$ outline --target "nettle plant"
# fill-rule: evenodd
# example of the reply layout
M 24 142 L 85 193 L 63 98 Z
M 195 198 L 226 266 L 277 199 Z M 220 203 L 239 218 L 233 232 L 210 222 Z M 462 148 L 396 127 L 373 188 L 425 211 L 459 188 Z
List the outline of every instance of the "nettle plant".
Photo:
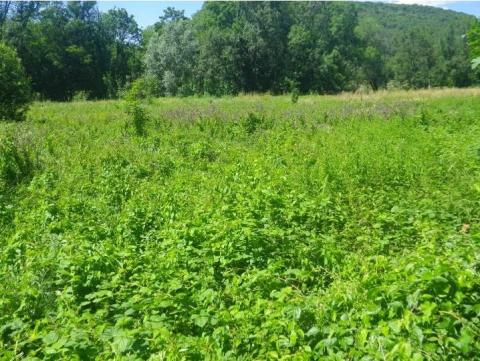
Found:
M 128 130 L 133 128 L 134 134 L 138 136 L 146 136 L 146 131 L 145 127 L 148 120 L 148 116 L 146 112 L 144 104 L 141 102 L 148 97 L 148 93 L 146 89 L 146 84 L 143 78 L 139 78 L 133 82 L 129 90 L 125 93 L 124 102 L 125 112 L 127 113 L 128 117 L 125 127 Z

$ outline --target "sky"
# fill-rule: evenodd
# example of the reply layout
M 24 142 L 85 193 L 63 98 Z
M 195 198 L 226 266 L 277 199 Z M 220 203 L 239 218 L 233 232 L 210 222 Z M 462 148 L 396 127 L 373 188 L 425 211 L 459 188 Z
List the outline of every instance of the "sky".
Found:
M 170 6 L 180 10 L 184 10 L 186 16 L 191 16 L 202 7 L 203 1 L 99 1 L 98 6 L 101 11 L 107 11 L 115 7 L 120 8 L 125 8 L 129 14 L 133 14 L 138 24 L 144 28 L 155 23 L 162 14 L 164 9 Z M 383 2 L 388 2 L 406 4 L 413 4 L 428 5 L 462 12 L 480 17 L 480 1 L 446 1 L 424 0 L 387 0 Z
M 98 6 L 101 11 L 107 11 L 115 7 L 120 8 L 125 8 L 129 14 L 133 14 L 140 27 L 144 28 L 149 25 L 153 25 L 163 13 L 163 10 L 170 6 L 170 7 L 174 7 L 179 10 L 184 10 L 186 16 L 190 17 L 197 11 L 201 9 L 203 1 L 97 1 Z

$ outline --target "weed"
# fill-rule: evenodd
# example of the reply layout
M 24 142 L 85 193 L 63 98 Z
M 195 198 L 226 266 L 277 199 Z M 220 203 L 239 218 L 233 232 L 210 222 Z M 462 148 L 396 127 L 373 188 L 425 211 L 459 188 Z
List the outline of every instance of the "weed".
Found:
M 241 122 L 243 128 L 247 134 L 252 134 L 260 127 L 264 124 L 265 120 L 263 116 L 255 113 L 250 113 L 242 120 L 242 124 Z
M 133 128 L 135 135 L 140 136 L 146 136 L 146 129 L 145 127 L 148 120 L 148 116 L 144 106 L 141 102 L 145 97 L 144 86 L 142 79 L 139 79 L 133 83 L 130 89 L 126 94 L 124 98 L 125 106 L 125 111 L 129 118 L 125 126 L 126 130 Z
M 29 110 L 29 122 L 1 123 L 0 159 L 0 359 L 63 360 L 157 359 L 180 360 L 475 360 L 480 352 L 479 324 L 480 272 L 480 165 L 477 154 L 480 125 L 479 89 L 377 92 L 334 96 L 302 96 L 301 106 L 292 103 L 290 96 L 244 96 L 233 98 L 162 98 L 146 102 L 134 95 L 122 101 L 35 103 Z M 125 104 L 130 104 L 129 129 L 142 138 L 121 136 Z M 145 128 L 145 114 L 162 121 L 162 126 Z
M 298 102 L 299 96 L 299 90 L 298 88 L 294 88 L 291 93 L 291 102 L 294 104 Z
M 33 174 L 36 163 L 32 155 L 25 149 L 20 149 L 11 136 L 7 136 L 3 138 L 0 137 L 0 188 L 10 187 L 18 184 L 24 180 L 29 179 Z

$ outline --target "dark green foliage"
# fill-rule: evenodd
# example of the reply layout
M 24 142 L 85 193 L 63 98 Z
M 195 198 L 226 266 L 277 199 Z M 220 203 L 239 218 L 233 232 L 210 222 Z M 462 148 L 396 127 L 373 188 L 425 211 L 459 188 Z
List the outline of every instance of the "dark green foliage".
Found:
M 469 44 L 472 57 L 476 57 L 480 56 L 480 22 L 478 22 L 470 31 L 468 34 L 468 42 Z
M 117 97 L 119 92 L 126 86 L 127 82 L 132 81 L 141 75 L 141 53 L 138 45 L 142 38 L 140 30 L 132 15 L 129 15 L 125 9 L 113 9 L 101 15 L 100 22 L 100 26 L 106 37 L 108 50 L 108 68 L 103 77 L 106 87 L 107 97 Z
M 31 101 L 30 86 L 23 67 L 15 51 L 4 44 L 0 42 L 0 120 L 23 120 L 27 108 Z
M 468 65 L 468 52 L 465 35 L 475 21 L 475 17 L 452 11 L 448 11 L 432 7 L 413 5 L 397 5 L 377 3 L 355 3 L 359 21 L 357 29 L 359 36 L 366 45 L 373 48 L 366 53 L 361 69 L 361 73 L 371 84 L 374 89 L 379 86 L 383 87 L 389 81 L 402 87 L 412 88 L 446 86 L 454 86 L 461 87 L 471 85 L 474 81 L 473 74 Z M 376 50 L 378 55 L 374 56 Z
M 191 21 L 179 16 L 166 17 L 157 28 L 158 34 L 151 37 L 146 56 L 146 69 L 157 84 L 161 95 L 209 94 L 214 95 L 236 94 L 240 92 L 289 92 L 291 82 L 295 83 L 300 93 L 334 93 L 368 87 L 374 90 L 385 87 L 390 83 L 405 88 L 421 88 L 443 86 L 469 87 L 475 80 L 469 65 L 467 46 L 464 35 L 474 21 L 474 17 L 427 7 L 373 4 L 314 2 L 293 3 L 281 2 L 239 2 L 235 3 L 207 2 Z
M 418 34 L 417 30 L 412 30 L 405 34 L 405 36 L 402 40 L 403 46 L 397 52 L 395 68 L 395 80 L 406 86 L 404 87 L 423 88 L 434 86 L 431 72 L 434 66 L 435 58 L 432 56 L 433 52 L 431 45 L 422 34 Z
M 141 35 L 136 22 L 122 9 L 113 10 L 101 15 L 96 6 L 96 2 L 86 1 L 54 2 L 32 2 L 12 2 L 1 30 L 3 39 L 17 50 L 28 75 L 31 79 L 33 90 L 43 98 L 59 100 L 70 100 L 79 90 L 88 93 L 90 98 L 114 97 L 127 83 L 140 75 L 141 67 L 139 43 Z
M 169 6 L 164 10 L 164 14 L 159 17 L 160 21 L 154 24 L 153 26 L 156 32 L 163 32 L 166 25 L 170 23 L 188 19 L 185 15 L 184 10 L 178 10 L 174 8 Z
M 286 92 L 290 90 L 285 84 L 292 81 L 298 82 L 300 91 L 333 92 L 353 88 L 355 72 L 359 57 L 358 39 L 353 31 L 357 21 L 356 14 L 350 6 L 331 3 L 314 3 L 248 2 L 218 3 L 205 3 L 201 11 L 196 14 L 191 21 L 196 36 L 186 43 L 179 40 L 178 45 L 171 43 L 170 47 L 180 46 L 181 49 L 192 49 L 189 56 L 176 57 L 182 71 L 178 70 L 173 74 L 189 71 L 195 74 L 187 78 L 176 76 L 184 87 L 193 89 L 195 93 L 218 95 L 245 92 Z M 158 60 L 146 68 L 152 72 L 161 67 L 157 65 L 163 59 L 168 65 L 173 63 L 168 57 L 171 52 L 147 52 L 147 60 L 153 58 Z M 163 27 L 159 39 L 152 38 L 150 45 L 152 49 L 158 48 L 167 32 L 171 23 Z M 159 83 L 166 80 L 163 72 L 158 78 Z M 185 20 L 171 22 L 185 24 Z
M 224 95 L 255 92 L 291 93 L 290 83 L 294 82 L 300 94 L 315 93 L 335 93 L 367 88 L 375 90 L 390 87 L 412 88 L 449 86 L 468 87 L 477 81 L 471 62 L 467 41 L 469 37 L 465 35 L 476 21 L 473 16 L 431 7 L 350 2 L 205 2 L 201 10 L 190 19 L 180 10 L 169 7 L 156 23 L 141 32 L 134 18 L 123 9 L 114 9 L 102 14 L 92 1 L 57 2 L 0 2 L 0 39 L 15 48 L 32 83 L 33 90 L 40 99 L 70 100 L 81 91 L 91 99 L 119 97 L 129 83 L 142 76 L 147 77 L 155 96 Z

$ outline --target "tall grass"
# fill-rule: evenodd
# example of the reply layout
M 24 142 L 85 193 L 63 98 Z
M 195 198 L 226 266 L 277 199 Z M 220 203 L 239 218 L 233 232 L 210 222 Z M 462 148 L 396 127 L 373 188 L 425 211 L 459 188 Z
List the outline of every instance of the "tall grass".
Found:
M 479 323 L 480 157 L 479 90 L 469 89 L 330 96 L 302 96 L 293 104 L 290 97 L 246 96 L 235 98 L 171 98 L 154 100 L 144 106 L 148 117 L 142 138 L 125 134 L 124 125 L 128 118 L 119 102 L 35 103 L 25 124 L 0 124 L 0 134 L 28 134 L 30 154 L 35 154 L 40 165 L 21 172 L 14 152 L 8 142 L 2 144 L 4 163 L 18 174 L 7 192 L 0 193 L 0 227 L 0 360 L 26 357 L 31 359 L 270 360 L 448 360 L 474 359 L 480 350 Z

